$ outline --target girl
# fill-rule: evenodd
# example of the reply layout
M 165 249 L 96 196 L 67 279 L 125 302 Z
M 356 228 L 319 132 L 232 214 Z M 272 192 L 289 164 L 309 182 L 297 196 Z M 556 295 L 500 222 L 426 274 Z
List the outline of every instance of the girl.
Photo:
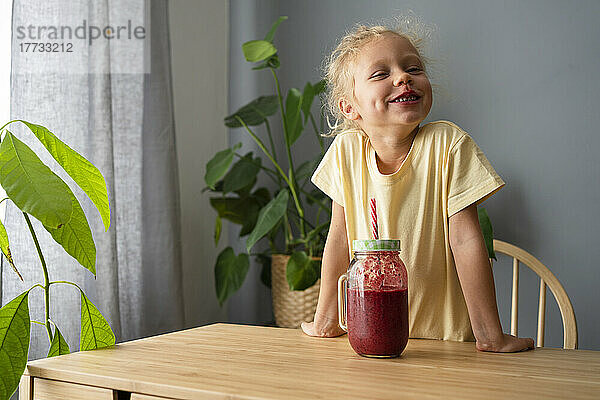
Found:
M 476 342 L 476 348 L 483 351 L 514 352 L 533 348 L 533 339 L 519 338 L 503 333 L 498 315 L 493 278 L 475 207 L 505 185 L 479 148 L 468 134 L 452 122 L 438 121 L 420 125 L 432 107 L 432 87 L 427 75 L 426 60 L 420 53 L 421 40 L 410 32 L 379 26 L 359 26 L 355 31 L 345 36 L 330 57 L 326 72 L 329 111 L 341 122 L 332 127 L 335 138 L 312 178 L 312 182 L 333 200 L 332 218 L 323 256 L 320 292 L 314 322 L 301 324 L 303 331 L 309 336 L 332 337 L 345 333 L 338 325 L 337 280 L 349 265 L 352 240 L 370 238 L 369 199 L 376 197 L 380 238 L 401 239 L 402 255 L 409 274 L 409 315 L 410 337 Z

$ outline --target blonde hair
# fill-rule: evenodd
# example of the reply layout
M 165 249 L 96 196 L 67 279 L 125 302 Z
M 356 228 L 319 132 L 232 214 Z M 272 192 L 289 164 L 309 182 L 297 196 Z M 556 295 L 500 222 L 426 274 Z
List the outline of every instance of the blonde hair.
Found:
M 327 121 L 331 132 L 321 136 L 334 136 L 342 132 L 351 130 L 364 133 L 357 123 L 344 117 L 338 105 L 339 100 L 343 97 L 351 97 L 353 90 L 353 67 L 358 55 L 365 45 L 387 33 L 395 34 L 408 40 L 416 50 L 422 62 L 424 72 L 429 76 L 429 67 L 433 59 L 425 55 L 427 45 L 431 40 L 435 27 L 427 25 L 411 12 L 395 17 L 395 23 L 391 26 L 383 24 L 369 26 L 357 23 L 353 31 L 348 32 L 342 37 L 337 46 L 325 61 L 323 67 L 326 84 L 323 105 L 326 109 Z M 329 121 L 329 114 L 334 120 L 334 125 Z M 437 85 L 432 83 L 432 88 Z

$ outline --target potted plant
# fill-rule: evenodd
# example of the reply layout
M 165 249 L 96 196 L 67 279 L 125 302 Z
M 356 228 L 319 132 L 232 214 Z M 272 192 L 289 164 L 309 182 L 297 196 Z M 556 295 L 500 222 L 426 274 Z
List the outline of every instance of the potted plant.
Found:
M 96 167 L 60 140 L 45 127 L 20 120 L 9 122 L 0 128 L 2 135 L 0 146 L 0 183 L 8 196 L 0 201 L 11 201 L 21 211 L 33 239 L 45 281 L 32 286 L 0 309 L 0 399 L 7 399 L 15 392 L 25 368 L 28 357 L 31 323 L 45 327 L 49 340 L 48 357 L 69 353 L 69 348 L 58 327 L 59 321 L 50 320 L 50 286 L 67 284 L 73 286 L 81 293 L 81 329 L 80 350 L 89 350 L 113 345 L 116 338 L 106 320 L 77 284 L 69 281 L 50 280 L 45 260 L 30 218 L 39 220 L 55 241 L 95 277 L 96 250 L 92 234 L 82 207 L 67 184 L 46 166 L 30 148 L 9 131 L 3 129 L 13 122 L 21 122 L 32 132 L 73 180 L 87 195 L 99 210 L 106 231 L 110 224 L 110 212 L 105 180 Z M 31 320 L 29 310 L 29 294 L 40 290 L 44 297 L 45 316 L 42 321 Z M 12 258 L 9 243 L 9 237 L 4 225 L 0 222 L 0 248 L 5 258 L 19 278 L 23 280 Z
M 307 189 L 306 185 L 326 150 L 320 133 L 323 128 L 323 116 L 320 112 L 318 125 L 311 110 L 314 100 L 324 91 L 324 81 L 305 84 L 303 91 L 292 87 L 285 97 L 281 94 L 277 71 L 281 64 L 273 40 L 276 29 L 288 17 L 280 17 L 272 26 L 264 39 L 248 41 L 241 46 L 248 62 L 260 62 L 253 70 L 269 70 L 274 78 L 275 94 L 259 97 L 225 118 L 225 125 L 232 128 L 241 127 L 257 144 L 262 154 L 254 156 L 253 152 L 240 155 L 238 144 L 219 152 L 207 163 L 205 176 L 206 190 L 218 195 L 210 198 L 210 203 L 217 213 L 214 237 L 216 245 L 219 241 L 223 218 L 241 226 L 240 237 L 245 237 L 247 252 L 236 255 L 231 247 L 224 249 L 218 256 L 215 267 L 216 295 L 221 306 L 242 285 L 249 267 L 249 256 L 256 257 L 262 265 L 261 280 L 266 286 L 272 287 L 276 322 L 281 326 L 296 327 L 304 320 L 313 316 L 318 296 L 318 281 L 320 274 L 320 261 L 330 221 L 331 206 L 320 191 Z M 297 165 L 292 155 L 292 147 L 299 137 L 308 131 L 314 134 L 320 147 L 316 157 Z M 277 113 L 281 114 L 282 130 L 286 153 L 283 161 L 276 152 L 269 118 Z M 273 182 L 274 189 L 256 186 L 258 174 L 263 174 Z M 268 241 L 269 248 L 261 252 L 251 252 L 262 238 Z M 260 138 L 255 128 L 264 125 L 267 141 Z M 293 316 L 285 315 L 285 310 L 304 309 L 304 313 Z M 307 217 L 309 209 L 316 217 Z

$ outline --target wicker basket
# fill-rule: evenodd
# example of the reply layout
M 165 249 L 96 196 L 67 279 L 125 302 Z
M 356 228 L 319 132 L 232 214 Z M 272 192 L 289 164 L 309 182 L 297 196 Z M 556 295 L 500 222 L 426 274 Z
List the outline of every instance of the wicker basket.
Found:
M 286 276 L 286 267 L 290 256 L 279 254 L 272 254 L 272 292 L 273 310 L 276 324 L 280 327 L 293 328 L 299 328 L 302 321 L 313 321 L 318 299 L 320 284 L 320 279 L 312 286 L 303 291 L 290 291 Z

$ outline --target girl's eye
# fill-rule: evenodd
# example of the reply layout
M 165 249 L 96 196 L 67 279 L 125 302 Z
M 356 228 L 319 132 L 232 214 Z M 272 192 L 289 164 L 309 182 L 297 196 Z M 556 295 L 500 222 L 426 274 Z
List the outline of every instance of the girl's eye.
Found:
M 422 69 L 417 67 L 412 67 L 408 69 L 407 68 L 406 72 L 411 73 L 417 73 L 421 71 L 422 71 Z M 380 72 L 371 76 L 371 78 L 382 78 L 388 75 L 388 73 L 384 72 Z
M 380 72 L 382 73 L 378 73 L 372 76 L 372 78 L 383 77 L 387 75 L 387 73 L 386 73 Z

